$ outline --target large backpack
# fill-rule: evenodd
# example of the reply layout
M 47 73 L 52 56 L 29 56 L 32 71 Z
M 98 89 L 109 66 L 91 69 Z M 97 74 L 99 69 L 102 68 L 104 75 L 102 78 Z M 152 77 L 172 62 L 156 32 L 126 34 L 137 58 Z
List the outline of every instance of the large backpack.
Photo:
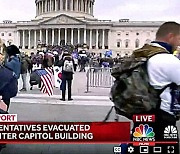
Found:
M 164 90 L 166 88 L 164 88 L 160 90 L 156 90 L 149 84 L 149 80 L 147 70 L 147 66 L 146 65 L 149 58 L 157 54 L 164 53 L 168 53 L 168 51 L 162 48 L 153 46 L 147 44 L 142 47 L 142 48 L 135 51 L 133 53 L 130 58 L 127 58 L 124 62 L 113 67 L 112 72 L 112 76 L 116 79 L 111 89 L 111 99 L 115 105 L 116 113 L 125 116 L 130 119 L 132 119 L 133 114 L 140 114 L 147 113 L 147 111 L 149 111 L 154 108 L 154 109 L 160 106 L 160 95 Z
M 33 71 L 30 75 L 30 82 L 29 80 L 30 85 L 35 85 L 40 84 L 41 80 L 40 76 L 37 74 L 37 70 Z
M 73 61 L 71 60 L 65 59 L 64 62 L 63 71 L 68 72 L 72 72 L 73 74 L 74 70 Z

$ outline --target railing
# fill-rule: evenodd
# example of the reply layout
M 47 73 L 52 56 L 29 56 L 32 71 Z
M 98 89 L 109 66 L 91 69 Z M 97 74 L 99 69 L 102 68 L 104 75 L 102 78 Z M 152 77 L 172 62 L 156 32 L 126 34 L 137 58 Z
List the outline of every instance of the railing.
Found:
M 88 70 L 86 75 L 87 77 L 87 92 L 89 92 L 89 88 L 91 87 L 95 87 L 110 88 L 112 85 L 114 81 L 114 79 L 111 75 L 111 68 L 105 68 L 91 67 L 93 68 L 89 68 L 89 70 Z

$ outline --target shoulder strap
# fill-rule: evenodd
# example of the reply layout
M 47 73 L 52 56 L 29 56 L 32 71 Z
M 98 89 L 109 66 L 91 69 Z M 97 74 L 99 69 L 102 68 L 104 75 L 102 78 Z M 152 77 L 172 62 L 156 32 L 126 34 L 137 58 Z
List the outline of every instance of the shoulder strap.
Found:
M 136 58 L 146 58 L 148 59 L 157 54 L 165 53 L 169 54 L 169 53 L 166 49 L 159 47 L 154 46 L 147 44 L 146 44 L 141 48 L 139 49 L 134 51 L 133 54 L 135 57 Z
M 159 95 L 161 95 L 165 89 L 172 86 L 174 84 L 172 83 L 171 83 L 167 85 L 166 86 L 159 90 Z

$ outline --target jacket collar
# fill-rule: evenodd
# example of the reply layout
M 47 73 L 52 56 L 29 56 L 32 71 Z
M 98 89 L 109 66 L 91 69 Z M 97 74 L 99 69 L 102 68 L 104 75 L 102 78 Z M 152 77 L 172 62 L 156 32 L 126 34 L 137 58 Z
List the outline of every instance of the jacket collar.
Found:
M 173 47 L 169 44 L 165 42 L 156 41 L 154 41 L 150 43 L 154 44 L 154 43 L 159 45 L 164 48 L 172 54 L 173 52 Z

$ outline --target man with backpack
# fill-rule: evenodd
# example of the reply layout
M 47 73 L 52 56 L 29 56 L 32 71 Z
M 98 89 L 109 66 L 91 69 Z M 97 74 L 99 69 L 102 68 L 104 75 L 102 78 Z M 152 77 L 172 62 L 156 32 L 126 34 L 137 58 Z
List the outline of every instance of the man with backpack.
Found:
M 112 75 L 116 78 L 116 80 L 111 90 L 111 99 L 115 105 L 116 112 L 129 118 L 129 119 L 133 119 L 133 115 L 142 114 L 151 114 L 155 115 L 155 123 L 151 125 L 155 134 L 155 141 L 167 141 L 164 136 L 165 129 L 170 127 L 178 132 L 176 125 L 176 121 L 178 120 L 180 113 L 180 62 L 178 58 L 172 55 L 174 50 L 180 45 L 180 24 L 173 22 L 166 22 L 160 26 L 156 34 L 156 40 L 149 44 L 145 44 L 141 49 L 134 51 L 130 58 L 126 60 L 120 65 L 115 66 L 112 71 Z M 135 130 L 135 128 L 139 126 L 139 122 L 134 124 L 133 133 Z M 177 137 L 174 141 L 179 141 Z M 179 147 L 177 144 L 177 150 Z
M 71 89 L 73 77 L 74 71 L 74 61 L 72 57 L 68 52 L 64 52 L 64 53 L 61 60 L 60 61 L 58 65 L 60 67 L 62 67 L 62 81 L 60 89 L 62 90 L 62 99 L 59 100 L 65 101 L 66 85 L 67 82 L 68 86 L 68 101 L 72 101 L 73 100 L 71 96 Z

